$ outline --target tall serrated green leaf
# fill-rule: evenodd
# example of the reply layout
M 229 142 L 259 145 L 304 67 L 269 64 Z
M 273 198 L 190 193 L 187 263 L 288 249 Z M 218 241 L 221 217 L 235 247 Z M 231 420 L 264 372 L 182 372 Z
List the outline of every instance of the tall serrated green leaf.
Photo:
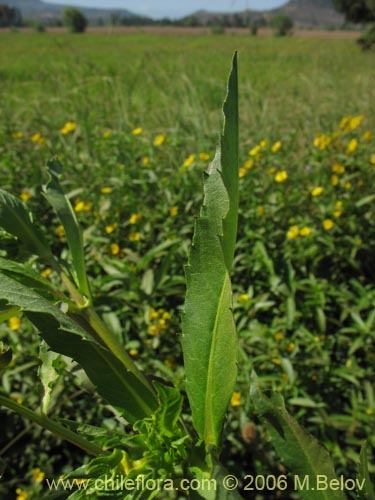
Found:
M 266 425 L 271 437 L 271 442 L 282 462 L 300 481 L 294 485 L 305 485 L 298 491 L 301 498 L 308 500 L 345 500 L 345 495 L 342 491 L 329 488 L 318 488 L 316 482 L 319 477 L 324 477 L 329 484 L 331 480 L 337 480 L 332 460 L 327 450 L 310 434 L 301 427 L 291 416 L 285 408 L 282 395 L 274 393 L 270 398 L 264 395 L 259 387 L 256 375 L 253 372 L 250 392 L 252 401 L 255 407 L 255 411 Z
M 0 226 L 6 231 L 19 239 L 31 253 L 36 255 L 49 261 L 53 260 L 52 254 L 43 234 L 34 224 L 29 211 L 27 211 L 22 201 L 4 190 L 0 189 Z
M 193 240 L 186 272 L 187 285 L 184 311 L 182 321 L 182 343 L 186 376 L 186 388 L 192 412 L 194 426 L 207 447 L 219 445 L 224 417 L 234 388 L 237 370 L 237 337 L 232 312 L 232 293 L 229 273 L 232 265 L 237 225 L 237 206 L 238 202 L 237 185 L 238 174 L 237 105 L 237 68 L 235 56 L 229 81 L 228 94 L 224 107 L 226 125 L 221 141 L 221 151 L 218 151 L 205 178 L 204 187 L 204 200 L 200 216 L 196 221 Z M 224 156 L 225 164 L 220 161 Z M 233 153 L 233 158 L 228 157 Z
M 221 170 L 223 181 L 229 197 L 229 209 L 223 221 L 223 248 L 225 261 L 230 274 L 233 262 L 237 234 L 238 214 L 239 197 L 238 190 L 238 157 L 239 145 L 238 88 L 237 53 L 235 53 L 233 58 L 231 71 L 228 82 L 228 93 L 223 106 L 224 118 L 224 129 L 221 136 L 220 147 L 220 152 Z
M 49 176 L 49 181 L 44 188 L 44 195 L 54 209 L 64 229 L 72 260 L 77 279 L 79 289 L 86 297 L 90 296 L 89 286 L 85 266 L 83 243 L 83 235 L 72 206 L 69 200 L 62 189 L 60 182 L 60 178 L 63 172 L 63 167 L 58 160 L 52 160 L 47 163 L 47 172 Z
M 11 305 L 17 305 L 38 329 L 42 337 L 53 351 L 63 354 L 75 360 L 82 366 L 89 378 L 96 387 L 100 395 L 112 405 L 131 423 L 151 415 L 157 407 L 157 401 L 155 396 L 140 380 L 134 373 L 126 369 L 119 359 L 106 348 L 94 340 L 79 324 L 46 300 L 36 292 L 0 272 L 0 299 L 5 299 Z

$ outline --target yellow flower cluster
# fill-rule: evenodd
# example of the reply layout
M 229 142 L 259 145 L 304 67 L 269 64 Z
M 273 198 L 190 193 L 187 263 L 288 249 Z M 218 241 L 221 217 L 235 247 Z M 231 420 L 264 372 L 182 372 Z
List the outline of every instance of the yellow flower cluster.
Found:
M 41 146 L 43 146 L 44 145 L 46 141 L 44 137 L 39 133 L 35 133 L 31 138 L 31 140 L 32 142 Z
M 300 228 L 296 225 L 294 225 L 290 227 L 290 228 L 287 232 L 287 239 L 292 240 L 298 237 L 299 236 L 306 237 L 310 235 L 311 235 L 311 229 L 307 226 L 302 227 L 304 228 Z
M 311 190 L 311 196 L 313 197 L 317 197 L 321 195 L 323 193 L 324 189 L 323 187 L 319 186 Z
M 329 145 L 332 141 L 332 138 L 326 134 L 318 134 L 314 140 L 314 143 L 313 143 L 315 147 L 321 150 L 325 150 Z
M 160 134 L 156 136 L 154 140 L 154 145 L 157 146 L 161 146 L 166 140 L 166 136 L 162 134 Z
M 249 170 L 253 168 L 254 164 L 254 160 L 252 159 L 248 159 L 239 170 L 239 176 L 240 178 L 244 177 Z
M 142 134 L 143 130 L 141 127 L 136 127 L 138 128 L 133 129 L 132 134 L 136 136 L 138 136 Z
M 27 190 L 24 190 L 20 195 L 21 200 L 25 202 L 27 202 L 32 196 L 31 192 Z
M 74 209 L 76 213 L 84 211 L 88 212 L 91 211 L 92 207 L 92 203 L 90 202 L 86 203 L 79 199 L 78 198 L 75 202 Z
M 148 330 L 148 334 L 153 337 L 160 335 L 161 332 L 167 330 L 171 319 L 171 314 L 163 309 L 157 309 L 151 308 L 149 314 L 149 320 L 151 324 Z
M 129 219 L 129 224 L 133 225 L 135 224 L 142 219 L 142 214 L 140 213 L 135 213 L 131 215 Z
M 77 129 L 77 124 L 74 122 L 68 122 L 60 129 L 60 133 L 63 135 L 67 135 Z

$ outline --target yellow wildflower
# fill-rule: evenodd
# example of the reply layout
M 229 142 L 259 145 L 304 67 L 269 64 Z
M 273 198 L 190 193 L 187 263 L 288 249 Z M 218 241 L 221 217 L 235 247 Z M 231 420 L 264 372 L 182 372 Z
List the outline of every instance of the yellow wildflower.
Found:
M 238 297 L 238 301 L 239 303 L 243 303 L 247 302 L 250 298 L 249 294 L 245 293 L 244 294 L 240 294 Z
M 140 135 L 141 133 L 142 135 L 143 129 L 140 127 L 133 129 L 132 134 L 136 136 Z
M 243 168 L 247 170 L 251 170 L 249 169 L 253 168 L 254 164 L 254 160 L 253 159 L 249 159 L 243 164 Z
M 165 142 L 166 138 L 166 136 L 162 134 L 160 134 L 156 136 L 154 140 L 154 144 L 155 146 L 159 146 L 163 144 Z
M 252 156 L 258 156 L 261 151 L 261 149 L 260 145 L 258 145 L 256 146 L 250 150 L 249 151 L 249 155 Z
M 239 170 L 239 177 L 242 178 L 246 175 L 247 171 L 246 169 L 241 167 Z
M 265 214 L 265 210 L 263 206 L 258 206 L 257 211 L 258 216 L 261 217 Z
M 370 161 L 374 166 L 375 164 L 375 154 L 373 154 Z
M 76 129 L 77 125 L 75 122 L 68 122 L 63 126 L 64 127 L 60 129 L 60 133 L 64 135 L 66 135 L 72 132 Z
M 373 415 L 374 411 L 372 408 L 367 408 L 366 410 L 366 414 L 369 416 Z
M 16 500 L 27 500 L 28 498 L 28 493 L 20 488 L 17 488 L 16 491 L 17 497 L 16 495 Z
M 329 231 L 330 230 L 334 227 L 334 222 L 330 219 L 325 219 L 323 222 L 323 226 L 325 230 Z
M 22 397 L 16 396 L 11 396 L 10 399 L 11 399 L 17 403 L 17 404 L 21 405 L 23 404 L 23 400 Z
M 238 392 L 233 392 L 230 403 L 231 407 L 237 407 L 241 405 L 241 394 Z
M 31 195 L 30 191 L 25 190 L 21 192 L 20 199 L 21 197 L 22 201 L 26 202 L 32 197 L 32 193 Z
M 64 228 L 62 225 L 59 225 L 56 229 L 55 234 L 56 232 L 56 235 L 60 238 L 64 237 L 65 233 Z
M 305 237 L 310 235 L 311 233 L 311 229 L 308 227 L 306 226 L 301 229 L 300 229 L 299 233 L 301 236 L 305 236 Z
M 112 243 L 110 247 L 111 253 L 111 254 L 115 256 L 119 254 L 120 252 L 120 248 L 118 244 L 117 243 L 113 243 L 113 245 Z
M 141 236 L 139 232 L 134 232 L 129 234 L 129 240 L 132 241 L 139 241 Z
M 342 215 L 342 211 L 340 210 L 335 210 L 333 213 L 334 217 L 338 218 Z
M 342 129 L 342 130 L 346 128 L 352 118 L 351 116 L 346 116 L 348 117 L 343 117 L 340 122 L 339 128 Z
M 315 138 L 314 142 L 314 146 L 320 149 L 321 150 L 325 150 L 331 142 L 332 139 L 327 135 L 325 134 L 320 134 Z
M 346 154 L 349 155 L 355 152 L 358 146 L 358 140 L 355 138 L 353 138 L 349 143 L 347 147 Z
M 322 194 L 322 193 L 324 190 L 324 188 L 320 186 L 318 186 L 311 190 L 311 194 L 313 197 L 317 197 Z
M 291 240 L 296 238 L 299 234 L 299 230 L 298 226 L 291 226 L 287 233 L 287 239 L 289 239 Z
M 350 181 L 346 181 L 344 184 L 344 188 L 346 189 L 350 189 L 352 185 Z
M 202 152 L 200 154 L 199 152 L 199 156 L 200 160 L 205 161 L 206 161 L 210 160 L 210 154 Z
M 170 216 L 174 217 L 177 216 L 178 212 L 178 207 L 174 206 L 170 208 L 169 211 Z
M 337 186 L 339 182 L 339 177 L 335 174 L 331 176 L 331 178 L 330 182 L 332 186 Z
M 159 329 L 156 325 L 151 325 L 148 330 L 148 334 L 151 336 L 155 336 L 159 334 L 160 330 Z
M 38 468 L 34 468 L 36 469 L 32 469 L 32 474 L 34 479 L 37 483 L 41 483 L 43 480 L 45 476 L 44 472 L 43 472 Z
M 111 138 L 112 132 L 109 130 L 105 130 L 103 133 L 103 137 L 104 139 L 108 139 L 110 136 Z
M 345 167 L 342 165 L 338 163 L 334 163 L 332 166 L 332 172 L 338 174 L 343 174 L 345 171 Z
M 193 165 L 195 161 L 196 156 L 194 155 L 196 154 L 192 154 L 184 161 L 183 166 L 187 168 Z
M 92 203 L 90 202 L 86 203 L 84 205 L 84 211 L 91 211 L 92 207 Z
M 265 149 L 268 145 L 268 141 L 267 139 L 263 139 L 260 143 L 260 145 L 259 143 L 260 148 Z
M 165 311 L 164 311 L 162 315 L 163 319 L 168 320 L 170 320 L 172 316 L 171 315 L 169 312 Z
M 138 355 L 139 353 L 138 349 L 132 348 L 129 352 L 130 356 L 134 357 Z
M 167 320 L 165 318 L 161 318 L 160 320 L 159 318 L 159 327 L 162 329 L 166 329 L 167 327 Z
M 287 348 L 288 352 L 292 352 L 295 348 L 295 344 L 292 342 L 290 342 Z
M 111 234 L 112 233 L 116 230 L 117 226 L 116 222 L 115 224 L 108 225 L 105 227 L 105 231 L 107 234 Z
M 370 131 L 366 131 L 366 133 L 365 131 L 362 137 L 365 142 L 370 142 L 372 138 L 372 133 Z
M 129 219 L 129 223 L 132 224 L 132 225 L 137 223 L 142 218 L 142 214 L 138 213 L 134 214 L 132 214 Z
M 278 152 L 281 148 L 282 146 L 282 142 L 280 141 L 278 141 L 274 143 L 271 149 L 272 153 L 274 153 Z
M 21 322 L 19 318 L 20 317 L 14 316 L 9 319 L 9 328 L 13 331 L 14 331 L 18 330 L 21 326 Z
M 45 138 L 40 135 L 42 134 L 38 133 L 35 133 L 31 138 L 31 140 L 33 143 L 41 145 L 41 146 L 45 144 Z
M 273 359 L 272 360 L 272 361 L 275 365 L 280 366 L 282 362 L 280 358 L 275 358 Z
M 142 159 L 142 163 L 144 166 L 148 165 L 150 160 L 148 156 L 144 156 Z
M 12 138 L 15 139 L 19 139 L 23 137 L 23 133 L 21 132 L 16 132 L 12 133 Z
M 101 190 L 102 193 L 105 194 L 110 194 L 112 192 L 112 188 L 110 187 L 103 187 Z
M 84 202 L 80 200 L 76 200 L 75 204 L 74 209 L 76 212 L 80 212 L 84 210 L 85 208 L 85 204 Z
M 274 337 L 276 341 L 280 341 L 284 339 L 284 334 L 281 332 L 276 332 L 274 336 Z
M 52 269 L 51 268 L 47 268 L 41 273 L 42 277 L 47 278 L 51 275 L 52 271 Z
M 352 117 L 349 122 L 349 128 L 352 130 L 356 129 L 361 123 L 364 119 L 364 117 L 363 115 L 359 115 L 359 116 Z
M 275 175 L 274 180 L 279 183 L 285 182 L 288 178 L 288 175 L 286 170 L 281 170 L 283 171 L 280 171 Z
M 158 312 L 152 307 L 151 306 L 149 313 L 149 318 L 150 320 L 155 319 L 159 317 Z

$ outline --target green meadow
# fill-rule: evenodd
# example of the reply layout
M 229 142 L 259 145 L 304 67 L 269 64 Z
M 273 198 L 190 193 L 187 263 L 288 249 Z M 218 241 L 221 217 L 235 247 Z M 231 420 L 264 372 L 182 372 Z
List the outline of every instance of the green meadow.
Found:
M 227 436 L 221 457 L 227 469 L 240 478 L 250 475 L 278 475 L 286 473 L 252 404 L 248 388 L 251 371 L 255 370 L 264 387 L 282 394 L 287 410 L 331 451 L 338 475 L 356 478 L 361 444 L 368 439 L 369 454 L 375 450 L 375 413 L 374 368 L 375 317 L 374 258 L 375 236 L 375 68 L 373 52 L 362 52 L 352 40 L 329 38 L 265 37 L 210 35 L 105 34 L 9 33 L 0 33 L 0 186 L 18 197 L 36 214 L 36 221 L 60 259 L 68 259 L 65 232 L 40 192 L 46 181 L 42 168 L 51 157 L 58 157 L 65 168 L 63 184 L 83 230 L 87 268 L 97 311 L 141 368 L 175 384 L 184 393 L 184 374 L 180 344 L 181 314 L 185 290 L 184 272 L 196 217 L 203 199 L 202 176 L 214 154 L 222 124 L 221 108 L 226 89 L 226 80 L 233 52 L 238 49 L 240 132 L 240 200 L 238 238 L 233 274 L 233 310 L 239 336 L 238 377 L 226 420 Z M 0 486 L 0 492 L 14 492 L 7 498 L 38 499 L 47 491 L 43 477 L 58 477 L 87 461 L 86 455 L 3 408 L 0 453 L 7 465 Z M 39 335 L 19 311 L 0 324 L 0 340 L 13 349 L 13 360 L 2 376 L 0 392 L 37 411 L 43 392 L 38 373 Z M 61 356 L 51 396 L 50 414 L 112 429 L 123 423 L 111 408 L 100 406 L 80 368 Z M 6 231 L 0 232 L 0 256 L 28 263 L 47 280 L 58 282 L 53 270 L 29 255 Z M 259 491 L 257 499 L 301 499 L 290 483 L 287 491 Z M 255 498 L 252 491 L 243 491 L 243 498 Z M 347 498 L 356 498 L 354 492 L 346 491 Z

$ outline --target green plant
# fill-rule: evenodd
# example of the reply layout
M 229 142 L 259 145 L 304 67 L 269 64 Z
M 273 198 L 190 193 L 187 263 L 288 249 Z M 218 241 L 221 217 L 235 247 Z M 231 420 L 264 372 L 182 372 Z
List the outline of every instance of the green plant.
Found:
M 286 14 L 281 13 L 275 16 L 272 21 L 272 27 L 274 28 L 276 36 L 284 36 L 288 35 L 291 31 L 293 27 L 294 24 L 292 18 Z
M 224 105 L 225 124 L 218 151 L 205 177 L 205 196 L 200 216 L 196 221 L 193 242 L 186 274 L 187 286 L 182 325 L 182 343 L 185 365 L 187 398 L 190 406 L 193 426 L 183 410 L 187 403 L 178 387 L 146 377 L 130 357 L 120 341 L 95 310 L 85 266 L 83 237 L 72 206 L 61 185 L 62 167 L 56 159 L 47 164 L 48 183 L 43 188 L 44 195 L 55 211 L 64 229 L 69 251 L 69 262 L 54 255 L 45 236 L 21 201 L 5 191 L 0 191 L 0 226 L 23 244 L 25 252 L 37 257 L 56 272 L 65 291 L 36 273 L 34 256 L 23 263 L 0 257 L 0 280 L 1 320 L 24 313 L 34 325 L 51 350 L 42 348 L 40 376 L 45 390 L 41 412 L 35 412 L 12 400 L 4 394 L 0 396 L 0 404 L 40 425 L 96 457 L 67 476 L 54 486 L 71 485 L 75 491 L 70 495 L 70 499 L 106 497 L 132 499 L 163 498 L 177 491 L 195 498 L 240 499 L 238 492 L 230 490 L 233 485 L 233 476 L 228 476 L 219 460 L 224 438 L 225 414 L 235 387 L 237 356 L 237 336 L 232 311 L 231 277 L 235 248 L 239 199 L 238 186 L 238 136 L 237 59 L 235 55 L 228 86 L 228 95 Z M 328 481 L 337 481 L 330 457 L 323 447 L 300 427 L 287 412 L 279 395 L 265 396 L 254 372 L 251 381 L 251 397 L 254 410 L 268 428 L 274 445 L 284 464 L 300 479 L 293 484 L 301 487 L 301 497 L 315 500 L 344 498 L 342 491 L 313 491 L 315 477 L 322 476 Z M 48 416 L 50 394 L 55 382 L 54 355 L 52 351 L 74 359 L 83 368 L 98 392 L 118 416 L 119 429 L 110 430 Z M 363 447 L 361 475 L 366 481 L 368 497 L 372 494 L 366 462 L 366 451 Z M 5 371 L 11 360 L 11 352 L 3 347 L 0 358 L 0 368 Z M 279 489 L 288 488 L 288 478 L 283 474 L 276 483 Z M 310 477 L 311 490 L 303 489 L 304 477 Z M 294 299 L 292 291 L 287 293 L 289 302 Z M 260 249 L 266 262 L 266 251 Z M 268 259 L 268 268 L 273 269 Z
M 87 24 L 87 19 L 79 9 L 72 7 L 68 7 L 70 8 L 65 9 L 63 14 L 64 24 L 71 32 L 76 33 L 82 33 L 86 30 Z

